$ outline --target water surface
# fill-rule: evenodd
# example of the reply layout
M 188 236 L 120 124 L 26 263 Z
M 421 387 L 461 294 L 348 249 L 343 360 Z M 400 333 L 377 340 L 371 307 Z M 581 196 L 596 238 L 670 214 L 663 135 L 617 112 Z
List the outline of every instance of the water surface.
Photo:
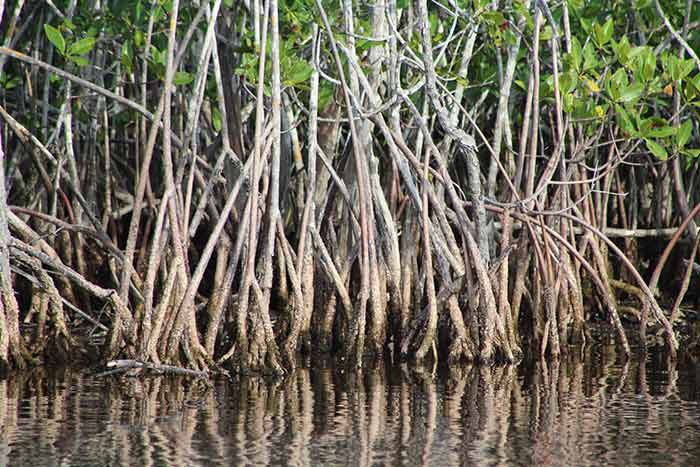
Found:
M 11 375 L 0 383 L 0 466 L 85 466 L 340 465 L 593 466 L 700 466 L 700 366 L 687 357 L 672 365 L 661 356 L 623 364 L 611 347 L 596 347 L 556 363 L 533 363 L 507 367 L 413 368 L 409 366 L 378 365 L 351 374 L 327 366 L 321 369 L 301 368 L 282 380 L 272 381 L 257 377 L 214 381 L 213 386 L 178 378 L 97 378 L 82 370 L 49 371 L 43 370 Z

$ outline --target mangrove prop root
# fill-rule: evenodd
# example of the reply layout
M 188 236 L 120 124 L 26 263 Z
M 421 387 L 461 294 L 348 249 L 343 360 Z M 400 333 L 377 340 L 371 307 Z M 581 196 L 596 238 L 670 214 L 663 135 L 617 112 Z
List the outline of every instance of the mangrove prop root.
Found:
M 506 48 L 492 48 L 488 30 L 456 22 L 435 36 L 434 22 L 476 14 L 472 5 L 437 8 L 426 0 L 417 0 L 409 17 L 394 1 L 359 21 L 360 6 L 348 0 L 332 11 L 320 1 L 312 2 L 320 21 L 311 26 L 292 24 L 277 0 L 175 2 L 165 15 L 157 7 L 147 13 L 139 54 L 105 55 L 105 43 L 129 50 L 131 31 L 100 30 L 97 42 L 64 43 L 43 24 L 26 24 L 8 31 L 0 51 L 0 299 L 0 368 L 22 367 L 55 348 L 65 360 L 80 351 L 84 336 L 98 339 L 109 372 L 161 372 L 204 377 L 218 366 L 284 375 L 304 352 L 331 352 L 358 368 L 366 357 L 387 355 L 422 361 L 514 362 L 526 354 L 557 360 L 571 342 L 583 342 L 591 318 L 585 306 L 599 302 L 614 329 L 623 354 L 630 355 L 629 332 L 645 337 L 649 317 L 660 323 L 672 359 L 680 346 L 672 324 L 690 287 L 700 241 L 691 237 L 692 252 L 671 314 L 661 309 L 655 294 L 661 271 L 684 236 L 695 236 L 700 202 L 697 158 L 691 159 L 698 141 L 682 96 L 672 86 L 674 115 L 663 106 L 634 106 L 672 123 L 673 138 L 688 137 L 683 146 L 674 141 L 672 162 L 657 165 L 660 148 L 624 132 L 617 106 L 592 119 L 573 118 L 562 76 L 568 76 L 573 39 L 566 6 L 552 13 L 544 2 L 529 2 L 534 28 Z M 659 50 L 679 42 L 687 53 L 687 39 L 666 22 L 658 24 Z M 49 5 L 27 1 L 14 12 L 16 19 L 40 16 Z M 664 251 L 645 282 L 646 242 Z M 482 77 L 484 52 L 500 54 L 490 82 Z M 504 12 L 504 24 L 524 31 L 527 18 Z M 623 328 L 620 312 L 640 320 L 638 329 Z M 640 304 L 619 306 L 620 293 L 634 296 Z M 456 79 L 444 77 L 445 64 L 456 64 Z M 553 37 L 541 42 L 545 24 L 553 29 Z

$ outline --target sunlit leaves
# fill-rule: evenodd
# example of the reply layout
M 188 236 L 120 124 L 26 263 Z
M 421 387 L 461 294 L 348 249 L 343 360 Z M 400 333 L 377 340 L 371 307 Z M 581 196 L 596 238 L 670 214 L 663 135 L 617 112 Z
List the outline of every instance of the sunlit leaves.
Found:
M 6 73 L 0 73 L 0 88 L 5 90 L 9 90 L 15 88 L 20 82 L 20 77 L 7 75 Z
M 616 105 L 615 107 L 619 126 L 625 136 L 630 137 L 637 137 L 639 134 L 628 112 L 620 105 Z
M 600 88 L 598 84 L 593 80 L 591 78 L 587 78 L 586 81 L 586 85 L 588 89 L 591 93 L 596 93 L 600 92 Z
M 594 45 L 589 41 L 583 48 L 582 52 L 583 56 L 583 60 L 582 71 L 588 71 L 597 68 L 600 64 L 598 52 L 596 50 Z
M 564 54 L 562 71 L 559 75 L 562 109 L 586 127 L 586 132 L 593 132 L 608 119 L 612 119 L 623 138 L 641 138 L 647 150 L 657 159 L 664 160 L 671 154 L 681 154 L 688 158 L 694 158 L 696 149 L 688 148 L 694 138 L 693 119 L 685 117 L 682 126 L 673 125 L 670 114 L 672 97 L 677 95 L 683 98 L 681 112 L 700 107 L 700 74 L 693 75 L 696 65 L 694 60 L 678 56 L 677 50 L 670 48 L 660 54 L 657 37 L 648 37 L 643 44 L 634 44 L 639 37 L 634 33 L 616 35 L 616 31 L 629 30 L 626 21 L 613 13 L 624 6 L 614 7 L 602 17 L 600 8 L 594 8 L 587 2 L 568 0 L 570 11 L 574 11 L 580 27 L 571 39 L 568 53 Z M 639 8 L 654 8 L 648 3 Z M 647 15 L 643 21 L 651 21 Z M 608 105 L 614 111 L 608 113 Z
M 575 70 L 580 72 L 582 63 L 583 54 L 581 45 L 579 41 L 576 37 L 573 37 L 571 43 L 571 52 L 569 55 L 570 66 Z
M 665 138 L 671 136 L 675 134 L 675 129 L 668 125 L 664 125 L 664 126 L 653 128 L 649 130 L 647 134 L 652 137 L 657 138 Z
M 532 43 L 537 2 L 518 0 L 497 3 L 490 0 L 438 0 L 429 3 L 428 13 L 434 48 L 435 70 L 446 93 L 462 86 L 464 103 L 475 103 L 483 94 L 486 108 L 498 98 L 511 45 L 520 42 L 509 106 L 519 106 L 527 96 L 534 47 L 540 47 L 539 105 L 543 116 L 552 111 L 556 97 L 573 126 L 578 124 L 585 134 L 594 134 L 603 125 L 610 125 L 622 137 L 644 140 L 643 146 L 656 157 L 683 154 L 689 157 L 697 137 L 693 123 L 700 106 L 700 75 L 696 74 L 694 60 L 679 56 L 680 48 L 655 14 L 653 1 L 615 2 L 567 0 L 571 36 L 565 39 L 563 2 L 548 2 L 559 34 L 558 97 L 554 93 L 553 49 L 549 43 L 555 32 L 548 17 L 542 19 L 539 44 Z M 171 1 L 115 0 L 105 4 L 103 16 L 94 19 L 78 11 L 68 20 L 55 20 L 43 27 L 42 41 L 58 52 L 58 61 L 71 67 L 88 64 L 89 53 L 103 46 L 108 60 L 116 60 L 128 74 L 140 73 L 148 59 L 148 80 L 164 79 L 167 62 L 167 32 Z M 328 34 L 321 26 L 321 54 L 316 64 L 312 61 L 312 26 L 320 22 L 315 0 L 284 0 L 279 3 L 281 84 L 301 102 L 308 102 L 309 80 L 317 65 L 332 78 L 340 75 L 329 49 Z M 383 81 L 389 73 L 387 38 L 393 29 L 399 32 L 400 84 L 405 90 L 422 79 L 420 31 L 407 18 L 378 35 L 373 30 L 374 5 L 354 2 L 355 49 L 362 69 L 368 73 L 375 64 Z M 271 50 L 259 50 L 253 38 L 252 21 L 235 16 L 236 1 L 224 0 L 222 8 L 236 29 L 236 41 L 222 43 L 226 53 L 235 55 L 233 72 L 242 80 L 241 91 L 257 84 L 259 57 L 267 57 L 264 73 L 265 91 L 269 91 L 271 72 Z M 195 78 L 192 59 L 198 54 L 207 21 L 201 21 L 173 82 L 177 86 L 189 86 Z M 336 42 L 347 45 L 341 2 L 322 0 Z M 179 42 L 198 8 L 181 1 L 177 34 Z M 458 73 L 471 27 L 478 35 L 465 77 Z M 329 106 L 338 90 L 333 81 L 320 80 L 319 108 Z M 660 0 L 673 25 L 682 25 L 682 11 L 674 11 L 669 0 Z M 215 97 L 215 86 L 207 76 L 207 99 Z M 340 67 L 346 71 L 351 67 L 346 55 L 341 52 Z M 394 0 L 399 11 L 410 6 L 409 0 Z M 674 119 L 676 99 L 680 100 L 679 126 Z M 692 48 L 698 44 L 691 28 L 687 37 Z M 382 99 L 390 97 L 393 90 L 379 87 Z M 212 112 L 212 126 L 219 127 L 216 111 Z M 154 21 L 151 36 L 147 32 L 150 18 Z M 663 121 L 653 121 L 651 116 L 661 116 Z
M 614 53 L 616 58 L 621 65 L 627 65 L 629 61 L 629 55 L 632 47 L 629 42 L 627 36 L 625 34 L 619 41 L 611 40 L 611 47 Z
M 598 46 L 602 48 L 609 42 L 612 38 L 614 30 L 614 24 L 612 19 L 608 19 L 603 25 L 595 24 L 593 26 L 593 35 Z
M 481 21 L 486 25 L 489 37 L 493 40 L 496 47 L 500 47 L 503 41 L 503 25 L 507 24 L 505 16 L 501 11 L 489 10 L 482 13 L 480 16 Z
M 700 159 L 700 149 L 687 149 L 680 152 L 688 159 L 688 166 L 692 163 L 694 159 Z
M 682 59 L 673 54 L 664 54 L 661 59 L 661 63 L 665 73 L 674 81 L 679 81 L 684 79 L 692 72 L 695 67 L 695 62 L 691 59 Z
M 58 50 L 61 55 L 65 55 L 66 45 L 65 40 L 62 34 L 59 30 L 48 24 L 44 24 L 44 30 L 48 39 L 54 46 Z
M 541 41 L 545 42 L 550 40 L 553 36 L 553 31 L 551 27 L 552 26 L 545 26 L 542 30 L 540 34 L 540 41 Z
M 213 127 L 216 132 L 220 132 L 222 128 L 222 118 L 220 110 L 218 107 L 214 107 L 212 113 L 212 123 Z
M 574 91 L 578 83 L 578 75 L 574 72 L 570 71 L 565 73 L 561 73 L 559 76 L 559 88 L 562 93 L 570 93 Z
M 43 26 L 47 38 L 60 54 L 70 61 L 80 66 L 86 66 L 89 62 L 84 56 L 94 48 L 96 41 L 94 37 L 90 36 L 74 41 L 68 46 L 65 38 L 61 30 L 54 27 L 47 23 Z M 64 22 L 63 26 L 71 34 L 70 27 L 76 27 L 70 22 Z
M 329 82 L 324 80 L 320 83 L 319 90 L 319 94 L 318 107 L 321 109 L 325 109 L 332 101 L 334 95 L 335 89 L 333 85 Z
M 649 82 L 654 76 L 656 68 L 656 56 L 650 46 L 640 46 L 632 48 L 629 54 L 631 61 L 631 67 L 635 77 L 639 81 L 643 83 Z
M 173 83 L 177 86 L 185 85 L 189 84 L 194 81 L 194 76 L 190 73 L 182 71 L 175 72 L 173 79 Z
M 285 74 L 284 85 L 289 86 L 295 86 L 307 82 L 313 72 L 313 68 L 306 62 L 301 60 L 291 60 L 285 70 Z
M 569 94 L 564 94 L 563 99 L 562 105 L 564 112 L 568 112 L 569 113 L 573 111 L 574 107 L 574 102 L 575 96 L 571 93 L 567 93 Z
M 75 42 L 68 48 L 67 55 L 72 56 L 79 56 L 84 55 L 90 52 L 94 47 L 96 41 L 94 37 L 86 37 L 86 38 L 79 40 Z
M 632 83 L 634 84 L 625 87 L 621 90 L 620 95 L 618 101 L 623 103 L 627 103 L 635 101 L 641 96 L 644 90 L 644 86 L 640 83 Z
M 650 139 L 646 138 L 644 140 L 646 145 L 648 149 L 657 159 L 662 160 L 666 160 L 668 157 L 668 153 L 666 149 L 662 146 L 656 142 Z
M 692 135 L 693 126 L 692 121 L 686 120 L 679 128 L 677 134 L 677 138 L 676 142 L 679 148 L 683 148 L 687 143 L 690 139 Z
M 67 55 L 66 58 L 77 65 L 82 67 L 88 65 L 89 61 L 85 57 L 76 55 Z
M 132 72 L 134 64 L 134 52 L 133 43 L 130 41 L 125 41 L 121 47 L 120 56 L 121 62 L 128 72 Z

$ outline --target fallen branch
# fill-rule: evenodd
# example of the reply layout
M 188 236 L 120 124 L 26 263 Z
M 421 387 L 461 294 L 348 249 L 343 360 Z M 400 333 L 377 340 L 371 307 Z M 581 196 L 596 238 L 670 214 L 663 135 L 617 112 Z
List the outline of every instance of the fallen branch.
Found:
M 612 227 L 606 227 L 600 230 L 609 238 L 662 238 L 673 237 L 677 232 L 679 228 L 677 227 L 659 228 L 644 228 L 628 229 Z M 586 229 L 574 226 L 572 230 L 575 235 L 581 235 L 585 233 Z M 521 222 L 514 222 L 512 227 L 515 232 L 523 228 Z M 494 228 L 500 231 L 502 228 L 501 222 L 494 222 Z
M 170 374 L 192 376 L 198 378 L 208 379 L 209 375 L 206 371 L 202 371 L 185 368 L 173 365 L 163 364 L 158 364 L 128 359 L 110 360 L 106 365 L 106 367 L 112 369 L 104 373 L 99 374 L 98 376 L 104 376 L 110 374 L 125 372 L 132 369 L 139 369 L 156 372 L 157 373 L 166 373 Z

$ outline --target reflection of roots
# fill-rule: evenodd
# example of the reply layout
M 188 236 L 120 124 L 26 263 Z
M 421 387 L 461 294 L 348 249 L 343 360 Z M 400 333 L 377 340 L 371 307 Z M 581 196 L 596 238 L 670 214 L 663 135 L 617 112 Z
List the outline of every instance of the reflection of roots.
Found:
M 694 438 L 692 417 L 679 417 L 677 431 L 659 423 L 659 407 L 680 402 L 681 391 L 675 386 L 679 372 L 673 362 L 650 363 L 642 359 L 621 364 L 616 353 L 595 351 L 595 362 L 573 355 L 549 362 L 529 358 L 520 366 L 449 365 L 434 373 L 430 365 L 390 366 L 380 362 L 365 365 L 360 372 L 339 372 L 337 367 L 315 364 L 314 369 L 298 368 L 282 379 L 236 375 L 211 382 L 180 376 L 140 378 L 116 377 L 98 378 L 69 370 L 16 372 L 0 382 L 0 394 L 5 410 L 0 410 L 0 422 L 4 436 L 18 446 L 30 445 L 36 449 L 11 449 L 5 457 L 10 465 L 35 465 L 88 457 L 95 464 L 159 465 L 165 461 L 179 465 L 224 461 L 260 465 L 372 464 L 378 462 L 393 465 L 410 463 L 419 458 L 429 464 L 437 458 L 447 465 L 520 463 L 534 465 L 551 452 L 551 440 L 555 440 L 562 453 L 593 464 L 602 448 L 617 457 L 606 458 L 617 465 L 642 463 L 636 451 L 620 449 L 618 438 L 597 436 L 612 425 L 624 424 L 632 436 L 652 427 L 667 439 L 669 451 L 686 453 Z M 647 381 L 647 365 L 658 365 L 652 373 L 664 372 L 663 380 Z M 648 409 L 640 411 L 631 424 L 628 400 Z M 613 393 L 616 403 L 603 405 L 600 399 Z M 597 443 L 580 443 L 583 436 L 594 436 Z M 571 457 L 562 457 L 562 463 L 575 463 Z

